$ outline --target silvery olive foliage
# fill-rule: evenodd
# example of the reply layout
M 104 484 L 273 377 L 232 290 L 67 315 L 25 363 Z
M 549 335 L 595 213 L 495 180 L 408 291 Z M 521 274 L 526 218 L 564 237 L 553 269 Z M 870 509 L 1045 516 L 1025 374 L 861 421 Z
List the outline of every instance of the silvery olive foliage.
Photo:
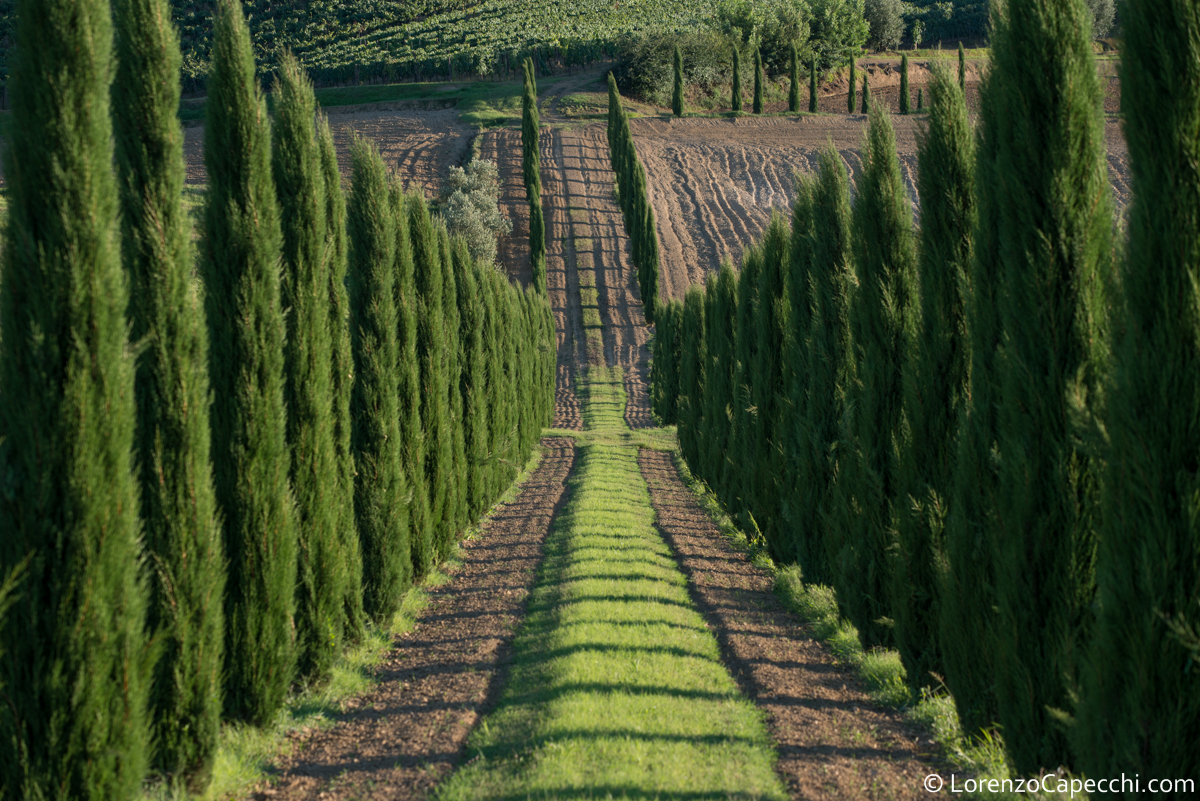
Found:
M 499 211 L 498 203 L 500 182 L 497 165 L 489 160 L 474 159 L 465 167 L 451 167 L 447 178 L 442 187 L 439 201 L 441 212 L 451 235 L 462 237 L 467 243 L 471 257 L 490 265 L 495 263 L 497 250 L 497 238 L 511 233 L 512 222 Z

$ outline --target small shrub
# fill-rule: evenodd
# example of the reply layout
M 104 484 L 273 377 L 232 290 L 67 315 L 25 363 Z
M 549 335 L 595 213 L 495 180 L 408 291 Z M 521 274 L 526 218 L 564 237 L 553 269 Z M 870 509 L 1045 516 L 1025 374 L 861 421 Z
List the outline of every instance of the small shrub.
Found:
M 512 229 L 511 221 L 501 213 L 498 203 L 500 184 L 497 166 L 493 161 L 474 159 L 465 168 L 451 167 L 448 176 L 441 189 L 439 204 L 443 218 L 451 235 L 463 238 L 472 257 L 487 264 L 495 264 L 498 237 L 509 234 Z

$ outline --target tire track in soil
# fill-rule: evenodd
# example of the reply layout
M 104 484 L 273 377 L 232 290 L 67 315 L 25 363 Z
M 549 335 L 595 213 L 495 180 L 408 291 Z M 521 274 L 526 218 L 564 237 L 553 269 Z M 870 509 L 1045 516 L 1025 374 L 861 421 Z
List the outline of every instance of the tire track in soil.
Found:
M 845 799 L 918 799 L 926 796 L 921 784 L 923 777 L 940 768 L 931 740 L 921 740 L 919 731 L 905 723 L 898 713 L 874 705 L 851 670 L 836 663 L 828 648 L 812 639 L 795 617 L 784 609 L 772 591 L 773 577 L 731 546 L 682 481 L 670 454 L 642 449 L 638 460 L 649 487 L 657 524 L 687 576 L 692 597 L 717 635 L 723 659 L 743 690 L 767 714 L 770 731 L 779 749 L 778 769 L 794 799 L 841 801 Z
M 543 543 L 552 520 L 565 501 L 566 485 L 576 459 L 574 441 L 564 438 L 544 438 L 542 460 L 513 501 L 503 505 L 482 524 L 479 538 L 462 542 L 461 564 L 448 583 L 428 590 L 429 602 L 412 631 L 398 638 L 376 673 L 379 683 L 370 693 L 353 699 L 331 728 L 307 732 L 296 739 L 290 754 L 280 759 L 272 787 L 255 795 L 259 800 L 421 799 L 463 759 L 466 740 L 473 726 L 494 705 L 516 628 L 525 617 L 525 608 L 542 556 Z

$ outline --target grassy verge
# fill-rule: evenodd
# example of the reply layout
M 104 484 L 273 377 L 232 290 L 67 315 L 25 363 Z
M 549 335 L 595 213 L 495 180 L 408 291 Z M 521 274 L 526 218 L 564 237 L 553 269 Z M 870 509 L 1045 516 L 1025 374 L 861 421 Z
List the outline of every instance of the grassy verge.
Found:
M 469 762 L 438 790 L 439 799 L 711 797 L 733 799 L 785 799 L 787 795 L 772 767 L 775 757 L 761 712 L 741 694 L 721 662 L 716 641 L 691 602 L 685 580 L 666 545 L 653 526 L 653 508 L 637 460 L 637 447 L 623 442 L 625 401 L 621 371 L 593 368 L 579 381 L 586 430 L 579 434 L 580 449 L 567 503 L 546 541 L 545 559 L 529 604 L 529 615 L 516 639 L 510 676 L 496 710 L 479 725 L 468 743 Z
M 903 710 L 908 718 L 924 727 L 938 744 L 945 758 L 958 772 L 958 786 L 962 786 L 967 778 L 986 783 L 992 780 L 1001 781 L 1017 778 L 1006 758 L 1003 742 L 999 735 L 973 739 L 964 736 L 952 697 L 944 690 L 914 698 L 906 683 L 906 675 L 897 651 L 889 649 L 862 650 L 856 628 L 839 614 L 834 590 L 828 586 L 805 583 L 800 569 L 797 565 L 777 566 L 770 559 L 761 540 L 748 536 L 726 513 L 719 500 L 702 481 L 695 478 L 676 450 L 674 459 L 681 476 L 722 532 L 737 547 L 746 551 L 752 562 L 774 574 L 776 594 L 786 607 L 808 625 L 815 638 L 828 644 L 837 660 L 856 669 L 866 685 L 871 698 L 881 705 Z M 1018 799 L 1055 799 L 1068 797 L 1057 793 L 1025 794 L 985 790 L 961 793 L 963 798 L 987 801 L 1008 801 Z
M 299 688 L 270 726 L 262 728 L 227 723 L 222 730 L 211 784 L 203 795 L 190 795 L 184 788 L 159 782 L 148 783 L 140 801 L 217 801 L 246 795 L 250 789 L 268 780 L 270 767 L 291 749 L 291 736 L 334 725 L 334 717 L 345 710 L 347 702 L 368 693 L 377 683 L 373 673 L 387 653 L 396 637 L 411 630 L 428 603 L 428 590 L 452 580 L 452 573 L 462 564 L 452 555 L 427 577 L 424 583 L 408 591 L 398 612 L 388 626 L 370 626 L 363 641 L 342 655 L 334 667 L 329 681 L 318 687 Z M 466 532 L 464 539 L 475 539 L 479 536 L 482 524 L 497 507 L 514 499 L 523 484 L 540 462 L 542 451 L 536 446 L 533 454 L 511 486 L 481 521 Z

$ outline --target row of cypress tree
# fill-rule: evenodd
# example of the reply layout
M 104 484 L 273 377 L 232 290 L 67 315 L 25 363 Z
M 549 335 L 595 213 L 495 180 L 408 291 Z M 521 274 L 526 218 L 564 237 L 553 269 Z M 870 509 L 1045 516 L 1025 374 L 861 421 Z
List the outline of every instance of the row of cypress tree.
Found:
M 993 17 L 993 62 L 982 87 L 979 124 L 971 131 L 961 80 L 940 69 L 930 85 L 929 124 L 919 138 L 920 227 L 915 227 L 886 113 L 872 109 L 861 177 L 852 203 L 845 166 L 832 148 L 823 151 L 817 176 L 799 176 L 791 225 L 777 215 L 734 273 L 731 265 L 659 311 L 653 366 L 655 412 L 677 422 L 683 456 L 779 560 L 801 564 L 806 581 L 830 583 L 865 646 L 897 647 L 914 690 L 946 684 L 971 734 L 1000 726 L 1012 764 L 1022 775 L 1066 764 L 1090 777 L 1186 775 L 1200 760 L 1200 524 L 1193 512 L 1200 433 L 1194 424 L 1200 307 L 1190 287 L 1200 276 L 1200 170 L 1195 159 L 1200 67 L 1185 55 L 1200 26 L 1196 4 L 1169 0 L 1128 5 L 1122 81 L 1134 185 L 1127 243 L 1119 247 L 1107 179 L 1101 91 L 1089 43 L 1087 6 L 1080 0 L 1009 0 Z
M 617 180 L 617 191 L 624 216 L 626 229 L 630 236 L 633 261 L 638 274 L 638 281 L 646 320 L 649 324 L 655 321 L 658 303 L 659 267 L 659 250 L 653 210 L 648 198 L 646 173 L 637 155 L 627 116 L 622 104 L 614 75 L 608 75 L 609 107 L 607 132 L 612 168 Z
M 533 282 L 534 288 L 543 295 L 547 294 L 545 224 L 541 201 L 539 138 L 540 130 L 535 72 L 532 58 L 527 58 L 523 63 L 523 114 L 522 119 L 523 177 L 530 210 L 530 242 Z
M 217 2 L 205 150 L 209 184 L 197 260 L 182 199 L 184 166 L 179 122 L 179 41 L 165 0 L 24 0 L 17 9 L 22 46 L 14 72 L 14 134 L 6 155 L 12 202 L 0 265 L 0 575 L 21 577 L 0 635 L 0 680 L 9 701 L 0 706 L 0 796 L 131 799 L 149 771 L 203 790 L 211 773 L 221 720 L 270 723 L 296 681 L 322 682 L 342 649 L 360 637 L 368 620 L 386 625 L 408 587 L 450 551 L 458 535 L 507 487 L 553 412 L 554 324 L 543 294 L 519 289 L 449 236 L 418 195 L 404 196 L 371 144 L 355 142 L 349 201 L 344 198 L 330 129 L 317 118 L 312 87 L 294 60 L 286 58 L 275 85 L 275 120 L 268 117 L 239 0 Z

